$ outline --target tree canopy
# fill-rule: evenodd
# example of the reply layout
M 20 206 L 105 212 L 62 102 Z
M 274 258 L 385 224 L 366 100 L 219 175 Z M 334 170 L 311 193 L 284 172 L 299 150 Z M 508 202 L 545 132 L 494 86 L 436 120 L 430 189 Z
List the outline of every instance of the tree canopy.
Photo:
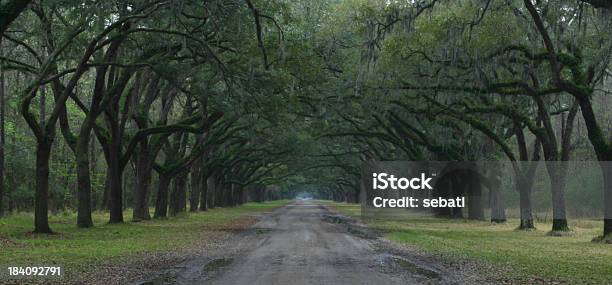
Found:
M 528 181 L 533 170 L 520 162 L 544 160 L 551 180 L 551 199 L 555 216 L 554 231 L 568 230 L 565 205 L 564 161 L 581 160 L 612 161 L 612 115 L 610 111 L 612 42 L 612 1 L 581 1 L 481 0 L 452 1 L 434 0 L 398 1 L 349 0 L 339 1 L 146 0 L 126 1 L 0 0 L 0 87 L 1 113 L 0 210 L 35 209 L 35 232 L 50 232 L 47 215 L 65 209 L 77 209 L 77 226 L 92 227 L 92 210 L 109 210 L 111 223 L 124 222 L 123 208 L 134 208 L 132 220 L 150 220 L 149 206 L 155 206 L 154 218 L 218 206 L 232 206 L 245 201 L 309 191 L 321 197 L 359 202 L 361 163 L 372 160 L 510 161 L 519 185 L 521 228 L 533 228 Z M 604 235 L 612 234 L 612 173 L 602 164 L 604 216 Z

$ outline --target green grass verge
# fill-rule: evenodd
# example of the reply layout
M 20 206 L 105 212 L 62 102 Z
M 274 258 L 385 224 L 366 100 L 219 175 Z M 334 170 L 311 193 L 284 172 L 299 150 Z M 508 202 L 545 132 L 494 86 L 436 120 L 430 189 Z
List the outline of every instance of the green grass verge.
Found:
M 572 284 L 612 284 L 612 244 L 592 243 L 591 239 L 602 232 L 602 222 L 591 220 L 570 220 L 570 227 L 574 232 L 574 236 L 554 237 L 546 235 L 552 225 L 543 223 L 536 224 L 537 230 L 530 232 L 515 230 L 519 220 L 510 220 L 504 224 L 493 224 L 481 221 L 455 220 L 422 217 L 403 221 L 365 221 L 369 226 L 384 231 L 390 240 L 400 243 L 408 244 L 421 249 L 450 258 L 464 258 L 489 262 L 499 266 L 504 277 L 527 281 L 532 277 L 539 277 L 568 282 Z M 324 202 L 343 214 L 359 218 L 361 205 L 340 203 Z M 483 274 L 500 274 L 500 272 L 483 272 Z
M 29 213 L 22 213 L 0 218 L 0 265 L 22 266 L 59 265 L 74 271 L 84 265 L 89 265 L 116 257 L 122 257 L 137 253 L 169 250 L 188 245 L 195 238 L 201 237 L 203 231 L 218 230 L 233 230 L 238 220 L 242 217 L 267 211 L 285 205 L 289 201 L 273 201 L 262 203 L 249 203 L 233 208 L 216 208 L 205 212 L 187 213 L 178 217 L 140 222 L 127 222 L 123 224 L 107 224 L 108 214 L 94 213 L 94 219 L 95 227 L 86 229 L 75 228 L 76 214 L 70 213 L 50 217 L 50 226 L 57 233 L 52 235 L 39 235 L 31 234 L 33 227 L 33 215 Z M 124 215 L 128 220 L 131 216 L 131 212 L 127 211 Z

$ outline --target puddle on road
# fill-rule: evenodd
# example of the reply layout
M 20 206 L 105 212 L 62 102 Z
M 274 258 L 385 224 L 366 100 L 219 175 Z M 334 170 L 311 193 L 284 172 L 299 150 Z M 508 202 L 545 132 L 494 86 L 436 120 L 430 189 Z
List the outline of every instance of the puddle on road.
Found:
M 380 233 L 365 226 L 357 224 L 355 220 L 351 218 L 342 215 L 326 214 L 322 214 L 321 219 L 325 222 L 332 224 L 338 224 L 344 226 L 347 232 L 355 236 L 365 239 L 375 239 L 380 237 Z
M 204 266 L 204 270 L 207 272 L 211 272 L 216 271 L 232 263 L 233 259 L 231 258 L 219 258 L 221 259 L 216 259 L 209 262 Z
M 266 234 L 271 232 L 275 229 L 267 228 L 255 228 L 255 233 L 259 235 L 260 234 Z
M 382 253 L 377 255 L 376 259 L 380 266 L 390 272 L 396 272 L 401 271 L 406 272 L 413 276 L 417 276 L 431 280 L 441 280 L 442 278 L 439 272 L 433 269 L 427 268 L 427 266 L 419 264 L 403 257 L 387 253 Z
M 321 216 L 323 220 L 329 223 L 344 224 L 348 224 L 353 221 L 349 218 L 339 215 L 322 214 Z
M 135 283 L 135 285 L 156 285 L 171 284 L 175 284 L 176 280 L 176 271 L 169 270 L 152 279 L 143 282 Z M 233 262 L 233 258 L 220 258 L 218 259 L 214 259 L 205 264 L 202 268 L 203 272 L 212 273 L 226 266 L 227 266 Z M 173 268 L 176 269 L 177 267 Z
M 353 225 L 347 227 L 347 231 L 351 234 L 358 237 L 365 239 L 375 239 L 382 235 L 379 233 L 370 229 L 369 228 L 360 226 Z
M 439 279 L 440 277 L 439 273 L 432 270 L 421 267 L 414 263 L 402 258 L 396 257 L 392 257 L 393 261 L 399 265 L 402 268 L 410 272 L 415 274 L 424 276 L 431 279 Z

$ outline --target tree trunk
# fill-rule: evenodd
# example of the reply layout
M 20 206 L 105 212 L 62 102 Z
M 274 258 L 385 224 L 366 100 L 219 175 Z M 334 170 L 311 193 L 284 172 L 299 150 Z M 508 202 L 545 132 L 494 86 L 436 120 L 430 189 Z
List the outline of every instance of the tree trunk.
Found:
M 89 143 L 90 163 L 90 168 L 91 172 L 95 174 L 97 169 L 97 155 L 95 143 L 95 135 L 90 135 Z M 97 189 L 92 188 L 93 193 L 92 194 L 92 211 L 96 211 L 97 209 L 98 203 L 99 205 L 98 200 L 100 199 L 100 195 Z
M 5 93 L 4 91 L 5 87 L 5 82 L 4 71 L 0 66 L 0 217 L 4 216 L 3 199 L 5 194 L 4 187 L 4 162 L 5 158 L 4 154 L 5 138 Z
M 236 205 L 239 206 L 243 204 L 244 202 L 244 186 L 237 186 L 236 201 Z
M 586 125 L 589 139 L 596 153 L 602 167 L 604 183 L 603 195 L 604 199 L 604 237 L 609 237 L 612 233 L 612 175 L 611 171 L 612 166 L 609 161 L 612 161 L 612 142 L 606 138 L 598 122 L 592 107 L 590 94 L 573 94 L 578 101 L 585 125 Z
M 532 212 L 531 199 L 531 184 L 522 177 L 517 177 L 516 187 L 519 192 L 520 198 L 519 196 L 520 202 L 520 217 L 521 221 L 520 222 L 519 229 L 530 230 L 535 229 L 534 225 Z
M 186 190 L 186 173 L 181 173 L 175 178 L 170 196 L 170 204 L 169 202 L 170 210 L 170 215 L 175 216 L 179 213 L 185 210 Z
M 150 162 L 148 142 L 145 138 L 140 143 L 137 155 L 136 164 L 136 186 L 134 189 L 134 198 L 133 221 L 150 220 L 150 217 L 148 201 L 148 195 L 152 171 L 152 166 Z
M 224 199 L 224 192 L 222 180 L 217 174 L 215 181 L 215 188 L 214 186 L 215 192 L 215 206 L 218 207 L 223 207 Z
M 236 185 L 234 191 L 234 202 L 234 206 L 238 206 L 241 204 L 242 190 L 243 186 L 240 185 Z
M 489 199 L 491 211 L 491 223 L 503 223 L 507 220 L 505 211 L 505 207 L 503 197 L 501 190 L 501 182 L 502 184 L 501 175 L 502 175 L 501 166 L 499 163 L 495 163 L 492 167 L 488 178 L 490 183 L 489 184 Z
M 208 177 L 208 178 L 206 182 L 207 184 L 207 189 L 208 195 L 207 202 L 208 208 L 213 208 L 217 205 L 215 203 L 216 197 L 215 198 L 216 189 L 215 191 L 216 186 L 215 179 L 215 175 L 213 174 Z
M 200 171 L 200 158 L 192 166 L 190 174 L 191 185 L 191 189 L 189 201 L 190 207 L 190 212 L 195 212 L 199 210 L 200 197 L 201 185 L 200 187 L 201 182 Z
M 48 206 L 49 184 L 49 162 L 51 151 L 52 140 L 45 142 L 38 142 L 36 156 L 36 182 L 35 205 L 35 226 L 34 233 L 53 233 L 49 226 L 48 219 Z
M 109 157 L 107 158 L 110 175 L 109 201 L 109 205 L 110 215 L 109 223 L 122 223 L 123 219 L 122 174 L 122 170 L 119 159 L 120 154 L 120 150 L 117 140 L 116 142 L 114 138 L 109 147 Z
M 258 201 L 256 202 L 265 202 L 266 200 L 267 192 L 267 188 L 265 186 L 261 185 L 259 186 L 258 187 Z M 332 198 L 333 200 L 333 195 Z
M 226 194 L 226 199 L 225 206 L 229 207 L 233 207 L 234 205 L 234 201 L 233 203 L 234 197 L 234 188 L 235 188 L 234 184 L 225 184 L 225 186 L 224 188 L 227 193 Z
M 482 187 L 477 172 L 474 170 L 472 170 L 467 172 L 467 183 L 465 183 L 467 187 L 466 192 L 467 190 L 468 214 L 468 219 L 477 220 L 484 220 L 484 209 L 482 205 Z
M 178 197 L 177 206 L 178 212 L 186 212 L 187 208 L 187 182 L 188 174 L 185 170 L 182 174 L 179 174 L 179 182 L 177 183 L 178 189 Z
M 553 216 L 553 220 L 552 231 L 569 231 L 568 222 L 567 222 L 565 201 L 564 192 L 566 184 L 566 176 L 565 178 L 567 168 L 564 162 L 554 161 L 546 161 L 550 181 Z
M 604 183 L 604 194 L 603 192 L 604 200 L 604 231 L 603 236 L 607 238 L 612 238 L 612 161 L 612 154 L 610 160 L 600 162 L 602 170 Z
M 170 191 L 169 200 L 168 207 L 169 205 L 169 215 L 171 216 L 175 216 L 178 212 L 178 205 L 179 187 L 179 182 L 180 178 L 178 177 L 173 180 L 173 183 L 171 183 L 171 187 Z
M 472 207 L 470 199 L 469 178 L 464 176 L 465 174 L 462 175 L 458 173 L 454 173 L 452 176 L 451 183 L 452 187 L 449 193 L 445 198 L 453 198 L 459 196 L 468 196 L 467 200 L 468 213 Z M 463 212 L 463 208 L 449 208 L 451 213 L 451 217 L 455 219 L 463 219 L 464 217 Z
M 78 190 L 77 195 L 78 199 L 77 220 L 77 226 L 85 228 L 93 226 L 93 223 L 91 214 L 92 210 L 90 170 L 89 155 L 89 144 L 91 129 L 91 124 L 86 120 L 84 123 L 78 138 L 75 150 L 75 155 L 77 171 L 77 182 Z
M 16 208 L 14 196 L 14 190 L 11 191 L 10 189 L 16 189 L 17 187 L 17 180 L 16 175 L 17 174 L 13 173 L 10 175 L 7 174 L 7 178 L 9 185 L 7 192 L 8 204 L 8 212 L 11 213 Z M 16 146 L 16 134 L 10 135 L 11 143 Z M 25 183 L 30 187 L 31 183 L 31 181 L 30 183 Z M 19 81 L 15 83 L 19 84 Z M 19 79 L 18 75 L 16 78 Z
M 232 186 L 231 184 L 223 183 L 223 207 L 231 207 L 231 205 L 230 201 L 232 196 Z
M 523 163 L 522 167 L 515 166 L 515 187 L 519 193 L 520 217 L 521 221 L 518 229 L 531 230 L 535 229 L 533 219 L 531 200 L 531 189 L 533 184 L 534 174 L 538 166 L 540 158 L 541 143 L 539 139 L 535 138 L 534 143 L 533 152 L 531 162 L 529 162 L 529 156 L 527 150 L 527 146 L 524 135 L 519 123 L 515 122 L 514 124 L 520 159 Z
M 201 211 L 207 211 L 208 209 L 208 202 L 209 204 L 208 197 L 208 186 L 207 182 L 208 180 L 206 176 L 205 177 L 204 172 L 202 172 L 199 177 L 200 181 L 199 183 L 201 188 L 200 189 L 200 206 L 199 206 Z
M 159 176 L 159 183 L 155 209 L 154 218 L 163 218 L 167 216 L 169 186 L 171 181 L 171 177 L 167 175 L 160 173 Z
M 105 180 L 101 204 L 99 208 L 101 210 L 108 210 L 109 208 L 110 187 L 110 180 L 111 182 L 109 169 L 108 166 L 106 172 L 105 176 Z

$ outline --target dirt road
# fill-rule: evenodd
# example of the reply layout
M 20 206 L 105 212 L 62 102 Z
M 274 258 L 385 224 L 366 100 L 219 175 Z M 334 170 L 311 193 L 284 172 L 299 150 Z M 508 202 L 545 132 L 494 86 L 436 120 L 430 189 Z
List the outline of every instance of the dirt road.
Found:
M 347 223 L 346 219 L 329 212 L 324 206 L 312 201 L 298 201 L 264 216 L 251 230 L 238 236 L 224 248 L 212 253 L 206 260 L 191 260 L 171 269 L 160 277 L 141 284 L 343 284 L 475 284 L 475 280 L 451 270 L 424 257 L 399 250 L 383 240 L 371 237 L 369 233 L 358 225 Z

